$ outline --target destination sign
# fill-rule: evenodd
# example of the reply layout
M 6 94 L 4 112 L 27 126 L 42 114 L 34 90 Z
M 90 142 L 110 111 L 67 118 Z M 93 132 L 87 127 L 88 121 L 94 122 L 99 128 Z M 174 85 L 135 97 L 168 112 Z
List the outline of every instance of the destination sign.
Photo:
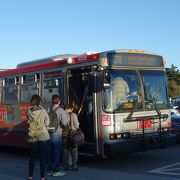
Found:
M 44 78 L 49 78 L 53 77 L 62 76 L 64 74 L 60 71 L 55 71 L 57 72 L 48 72 L 44 74 Z
M 128 53 L 120 53 L 118 54 L 114 53 L 110 53 L 112 54 L 108 54 L 109 61 L 110 65 L 125 66 L 132 66 L 149 67 L 162 67 L 164 66 L 163 62 L 163 58 L 160 56 L 144 54 Z

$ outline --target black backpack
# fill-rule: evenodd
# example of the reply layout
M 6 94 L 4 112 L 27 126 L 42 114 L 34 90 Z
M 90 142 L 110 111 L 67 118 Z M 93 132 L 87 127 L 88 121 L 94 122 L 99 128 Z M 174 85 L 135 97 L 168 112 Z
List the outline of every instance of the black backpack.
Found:
M 53 133 L 56 132 L 60 123 L 58 121 L 58 117 L 56 112 L 58 108 L 59 110 L 59 107 L 57 107 L 57 108 L 53 110 L 52 107 L 50 110 L 48 114 L 49 116 L 50 121 L 49 128 L 49 132 Z

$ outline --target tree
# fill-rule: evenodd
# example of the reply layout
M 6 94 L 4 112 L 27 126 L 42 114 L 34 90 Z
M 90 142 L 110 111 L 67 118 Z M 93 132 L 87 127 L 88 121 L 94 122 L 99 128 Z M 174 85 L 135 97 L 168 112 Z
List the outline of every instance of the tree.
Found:
M 168 92 L 170 97 L 172 97 L 179 96 L 180 94 L 180 72 L 177 67 L 172 64 L 170 68 L 166 68 L 167 79 L 168 83 Z

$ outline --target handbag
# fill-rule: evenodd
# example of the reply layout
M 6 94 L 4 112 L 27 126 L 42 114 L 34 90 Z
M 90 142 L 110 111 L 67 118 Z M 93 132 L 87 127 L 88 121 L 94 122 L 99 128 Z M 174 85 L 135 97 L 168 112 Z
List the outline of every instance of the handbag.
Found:
M 83 145 L 85 141 L 85 137 L 84 134 L 80 128 L 79 128 L 76 130 L 72 130 L 73 128 L 73 123 L 71 118 L 71 114 L 70 117 L 70 121 L 71 131 L 69 135 L 68 141 L 70 146 L 72 147 L 76 146 L 78 147 L 82 145 L 82 143 Z
M 69 144 L 72 146 L 78 146 L 78 147 L 82 145 L 82 143 L 83 145 L 85 141 L 85 137 L 84 134 L 80 128 L 79 129 L 72 131 L 71 132 L 71 133 L 69 137 Z
M 65 126 L 62 126 L 62 138 L 69 138 L 69 136 L 71 133 L 71 128 L 68 122 Z

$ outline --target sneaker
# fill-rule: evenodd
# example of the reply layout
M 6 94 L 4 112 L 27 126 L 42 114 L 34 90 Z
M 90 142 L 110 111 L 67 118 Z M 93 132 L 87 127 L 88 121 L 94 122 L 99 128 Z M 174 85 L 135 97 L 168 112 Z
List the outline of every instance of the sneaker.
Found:
M 51 175 L 54 176 L 64 176 L 66 174 L 63 172 L 58 171 L 56 172 L 55 172 Z

